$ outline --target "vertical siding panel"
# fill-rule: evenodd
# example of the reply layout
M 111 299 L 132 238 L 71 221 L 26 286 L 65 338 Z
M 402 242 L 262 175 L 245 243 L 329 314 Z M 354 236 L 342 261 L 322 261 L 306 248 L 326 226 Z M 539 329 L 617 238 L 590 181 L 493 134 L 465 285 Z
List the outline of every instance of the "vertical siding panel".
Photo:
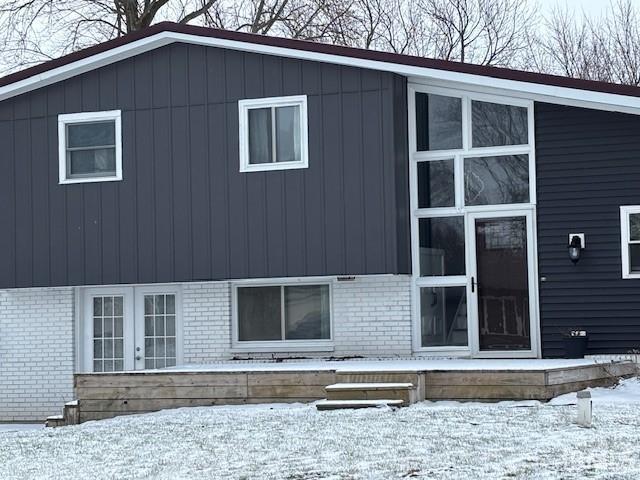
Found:
M 192 250 L 193 276 L 197 279 L 211 279 L 211 247 L 209 205 L 210 201 L 209 166 L 207 132 L 207 112 L 205 106 L 199 105 L 190 107 L 190 154 L 191 188 L 191 204 L 193 237 Z
M 133 61 L 124 61 L 115 64 L 117 80 L 116 87 L 118 105 L 121 110 L 135 110 L 135 73 Z
M 148 109 L 152 107 L 153 103 L 152 96 L 153 98 L 153 57 L 150 55 L 141 55 L 134 58 L 134 68 L 135 108 L 138 110 Z
M 265 96 L 265 82 L 263 70 L 263 58 L 261 55 L 246 53 L 248 54 L 244 54 L 244 81 L 245 87 L 244 96 L 247 98 L 259 98 Z
M 15 199 L 16 217 L 15 221 L 16 229 L 16 284 L 20 287 L 27 287 L 33 284 L 33 218 L 32 176 L 31 153 L 31 129 L 29 120 L 16 120 L 15 124 L 16 128 L 14 133 L 15 175 Z
M 47 286 L 50 280 L 49 243 L 46 239 L 50 237 L 49 228 L 49 189 L 51 184 L 50 180 L 47 150 L 48 145 L 47 140 L 47 117 L 36 117 L 31 120 L 31 131 L 36 132 L 43 137 L 43 141 L 32 142 L 31 158 L 32 162 L 33 210 L 33 234 L 34 238 L 33 249 L 33 284 L 40 286 Z M 46 97 L 38 96 L 39 100 L 45 105 L 38 107 L 39 111 L 46 109 Z
M 98 71 L 93 70 L 82 76 L 81 84 L 82 88 L 81 95 L 82 93 L 82 112 L 98 111 L 99 107 L 99 86 L 100 84 Z
M 155 237 L 156 251 L 155 268 L 158 281 L 163 282 L 169 282 L 174 279 L 173 202 L 172 174 L 173 170 L 171 150 L 171 120 L 170 109 L 155 109 L 153 113 L 154 151 L 154 176 L 155 196 L 154 200 L 155 210 Z
M 381 157 L 377 152 L 383 152 L 384 125 L 388 129 L 392 129 L 393 117 L 384 118 L 378 113 L 383 111 L 381 103 L 381 96 L 379 91 L 370 91 L 362 94 L 363 98 L 362 107 L 362 129 L 363 162 L 362 169 L 363 186 L 364 250 L 364 264 L 367 270 L 382 273 L 387 271 L 387 253 L 385 249 L 385 216 L 379 213 L 385 211 L 386 194 L 383 169 L 386 157 Z M 392 163 L 391 158 L 388 163 Z
M 264 94 L 266 97 L 281 96 L 283 95 L 283 59 L 275 56 L 263 56 L 264 60 L 263 64 L 264 70 Z
M 188 83 L 187 79 L 188 55 L 188 46 L 183 44 L 172 44 L 169 48 L 170 61 L 171 65 L 170 72 L 171 104 L 173 107 L 184 106 L 188 104 Z
M 362 146 L 363 133 L 361 124 L 366 120 L 362 118 L 362 101 L 360 92 L 354 93 L 343 93 L 340 113 L 343 124 L 342 151 L 344 160 L 344 166 L 342 171 L 344 190 L 343 202 L 345 233 L 345 254 L 346 266 L 344 272 L 353 274 L 365 272 L 365 247 L 366 241 L 365 234 L 365 210 L 362 180 L 364 175 L 363 169 Z M 329 208 L 327 212 L 333 212 Z
M 59 179 L 58 136 L 57 126 L 57 114 L 47 117 L 47 151 L 49 187 L 49 202 L 48 209 L 50 221 L 50 267 L 51 275 L 50 282 L 54 285 L 63 285 L 68 284 L 67 241 L 67 220 L 66 199 L 67 185 L 58 185 Z M 55 88 L 48 91 L 48 108 L 50 113 L 64 110 L 64 88 Z
M 14 128 L 12 120 L 0 121 L 0 152 L 4 152 L 0 159 L 0 205 L 3 205 L 0 209 L 0 246 L 0 286 L 14 286 L 16 282 L 15 247 L 16 234 L 15 227 L 15 216 L 16 212 L 15 205 L 15 164 L 16 160 L 14 152 Z M 6 105 L 11 105 L 11 102 L 6 102 Z M 9 107 L 5 112 L 9 114 Z
M 408 136 L 407 85 L 406 78 L 388 74 L 387 78 L 391 91 L 387 90 L 384 94 L 382 119 L 393 118 L 393 129 L 385 128 L 385 134 L 392 129 L 393 134 L 389 136 L 385 135 L 385 153 L 385 158 L 393 158 L 393 162 L 385 162 L 385 182 L 386 188 L 385 203 L 387 207 L 385 211 L 385 225 L 395 225 L 395 234 L 387 236 L 385 248 L 388 260 L 387 270 L 399 273 L 411 273 L 410 213 L 409 200 L 408 147 Z M 392 233 L 392 228 L 387 228 L 388 232 Z
M 284 179 L 287 172 L 270 172 L 273 174 L 265 176 L 266 183 L 265 188 L 266 197 L 265 199 L 266 221 L 265 229 L 266 237 L 265 243 L 266 247 L 265 257 L 267 261 L 267 265 L 265 275 L 272 277 L 280 277 L 287 276 L 287 272 L 285 268 L 285 259 L 288 249 L 288 244 L 286 236 L 285 219 L 286 208 L 284 194 Z
M 207 69 L 205 52 L 206 47 L 190 45 L 188 52 L 188 65 L 189 103 L 192 105 L 201 105 L 205 104 L 207 96 Z
M 239 173 L 238 160 L 238 109 L 236 103 L 227 103 L 226 108 L 227 127 L 226 129 L 229 164 L 228 177 L 229 247 L 229 277 L 234 278 L 247 278 L 249 271 L 248 263 L 250 254 L 248 246 L 247 207 L 248 199 L 246 175 Z
M 215 48 L 206 48 L 206 55 L 207 79 L 207 98 L 209 103 L 219 103 L 224 102 L 226 97 L 225 68 L 225 56 L 223 50 Z
M 309 167 L 304 173 L 303 193 L 305 217 L 306 275 L 320 275 L 325 272 L 326 244 L 325 232 L 326 228 L 324 220 L 325 216 L 324 199 L 324 185 L 326 181 L 326 166 L 324 144 L 323 102 L 321 96 L 309 96 L 308 101 L 309 150 Z
M 135 152 L 137 224 L 137 235 L 138 255 L 137 276 L 140 282 L 150 282 L 156 278 L 155 269 L 156 260 L 155 245 L 155 186 L 154 182 L 155 176 L 155 161 L 153 121 L 153 113 L 149 110 L 137 110 L 135 120 L 136 141 Z
M 140 247 L 137 241 L 137 181 L 136 142 L 137 133 L 136 126 L 136 112 L 123 111 L 122 116 L 123 140 L 123 181 L 119 183 L 119 252 L 121 283 L 138 283 L 138 251 Z M 118 93 L 120 101 L 120 88 Z
M 302 83 L 303 91 L 308 95 L 317 95 L 321 93 L 321 68 L 322 64 L 310 62 L 302 62 Z
M 84 251 L 84 257 L 83 261 L 84 269 L 84 278 L 86 283 L 93 285 L 101 283 L 102 275 L 101 263 L 102 259 L 101 210 L 100 188 L 96 185 L 88 184 L 87 186 L 82 185 L 83 197 L 83 217 L 84 243 L 83 248 L 77 255 Z
M 283 95 L 298 95 L 304 92 L 302 85 L 302 62 L 298 60 L 285 58 L 286 59 L 282 59 L 282 73 Z
M 344 172 L 345 160 L 342 149 L 343 143 L 343 122 L 341 117 L 343 112 L 341 98 L 337 93 L 330 95 L 322 95 L 323 134 L 324 194 L 325 210 L 324 214 L 326 251 L 326 260 L 325 267 L 327 271 L 344 274 L 349 273 L 345 269 L 345 210 L 344 183 Z
M 106 182 L 100 187 L 101 233 L 101 258 L 102 284 L 114 284 L 119 283 L 120 279 L 119 264 L 119 252 L 118 248 L 119 240 L 119 220 L 118 212 L 120 208 L 119 195 L 119 184 L 115 182 Z
M 235 102 L 245 97 L 244 85 L 245 85 L 244 57 L 245 54 L 228 50 L 224 52 L 225 71 L 226 99 L 227 102 Z
M 119 109 L 119 105 L 117 101 L 117 76 L 115 68 L 99 69 L 99 82 L 98 105 L 98 109 L 106 111 Z
M 227 135 L 226 108 L 225 104 L 215 104 L 209 106 L 208 138 L 209 142 L 209 181 L 211 186 L 210 211 L 212 240 L 211 244 L 212 252 L 212 276 L 216 279 L 229 278 L 229 214 L 231 207 L 228 193 L 230 172 L 236 169 L 237 164 L 232 163 L 227 152 L 228 148 L 226 143 Z M 234 223 L 238 220 L 234 218 Z
M 267 241 L 267 232 L 266 213 L 267 207 L 265 187 L 265 173 L 258 172 L 240 174 L 245 177 L 246 185 L 246 196 L 245 207 L 247 211 L 247 227 L 248 249 L 246 253 L 248 257 L 248 273 L 250 277 L 260 277 L 267 276 L 267 254 L 268 250 Z
M 153 76 L 152 87 L 152 99 L 153 107 L 157 108 L 169 106 L 170 98 L 170 79 L 171 65 L 165 48 L 152 52 L 152 72 Z
M 284 232 L 286 237 L 285 268 L 286 274 L 292 276 L 303 276 L 307 274 L 305 258 L 306 258 L 305 237 L 305 211 L 304 172 L 299 171 L 293 172 L 284 177 Z
M 184 107 L 172 108 L 172 121 L 171 125 L 173 184 L 173 193 L 174 251 L 174 265 L 175 279 L 179 281 L 186 281 L 192 278 L 192 257 L 191 198 L 189 148 L 189 124 L 188 109 Z

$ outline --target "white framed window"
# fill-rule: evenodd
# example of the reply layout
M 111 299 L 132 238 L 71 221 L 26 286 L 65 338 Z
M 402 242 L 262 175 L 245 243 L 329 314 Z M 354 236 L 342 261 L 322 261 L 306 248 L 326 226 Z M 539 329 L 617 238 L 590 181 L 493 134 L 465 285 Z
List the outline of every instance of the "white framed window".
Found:
M 635 278 L 640 278 L 640 206 L 620 206 L 621 234 L 621 249 L 622 271 L 622 278 L 626 279 Z
M 285 351 L 332 350 L 332 320 L 331 285 L 327 283 L 316 283 L 297 282 L 285 284 L 241 283 L 233 286 L 233 346 L 235 350 L 256 351 Z
M 307 96 L 295 96 L 240 100 L 238 104 L 239 108 L 239 138 L 240 172 L 308 168 L 308 160 Z
M 58 115 L 59 172 L 59 183 L 64 184 L 111 181 L 117 181 L 122 180 L 122 148 L 121 115 L 120 109 L 115 111 L 89 112 Z

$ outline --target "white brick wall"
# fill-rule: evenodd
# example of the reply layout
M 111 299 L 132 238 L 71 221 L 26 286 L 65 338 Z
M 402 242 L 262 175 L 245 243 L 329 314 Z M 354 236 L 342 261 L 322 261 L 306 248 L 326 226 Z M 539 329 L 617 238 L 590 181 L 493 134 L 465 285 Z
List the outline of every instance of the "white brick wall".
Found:
M 64 403 L 73 399 L 74 333 L 73 319 L 74 297 L 72 288 L 41 288 L 20 290 L 0 291 L 0 421 L 38 421 L 54 414 L 61 414 Z
M 334 281 L 332 286 L 334 342 L 334 350 L 330 352 L 299 352 L 277 353 L 277 357 L 298 356 L 314 357 L 325 356 L 411 356 L 410 280 L 410 276 L 371 276 L 357 278 L 352 281 Z M 231 349 L 231 284 L 226 282 L 184 284 L 183 292 L 184 363 L 203 363 L 228 359 L 236 355 L 241 358 L 260 358 L 273 356 L 265 353 L 234 353 Z
M 74 288 L 42 288 L 0 291 L 0 421 L 41 421 L 47 416 L 60 413 L 64 403 L 73 399 L 73 380 L 75 347 L 74 334 Z M 277 357 L 322 357 L 365 356 L 386 357 L 411 355 L 410 276 L 370 276 L 342 282 L 332 281 L 334 350 L 330 352 L 299 352 L 277 353 Z M 234 353 L 231 348 L 231 283 L 227 282 L 185 283 L 182 288 L 183 334 L 183 355 L 185 363 L 204 363 L 230 359 L 236 356 L 243 358 L 272 357 L 267 353 Z

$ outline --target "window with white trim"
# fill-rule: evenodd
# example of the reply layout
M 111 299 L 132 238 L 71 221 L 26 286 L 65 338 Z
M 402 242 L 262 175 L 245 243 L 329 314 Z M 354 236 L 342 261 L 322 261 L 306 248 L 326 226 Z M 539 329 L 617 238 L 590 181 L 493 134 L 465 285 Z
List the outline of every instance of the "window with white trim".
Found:
M 59 164 L 59 184 L 111 181 L 122 180 L 121 111 L 117 111 L 89 112 L 59 115 L 58 120 Z
M 250 342 L 291 342 L 326 341 L 331 339 L 331 315 L 330 286 L 326 284 L 295 284 L 285 285 L 237 286 L 235 298 L 236 337 L 239 344 Z
M 640 206 L 620 206 L 621 218 L 621 242 L 622 264 L 622 278 L 640 278 Z
M 307 122 L 307 96 L 290 96 L 244 100 L 239 101 L 239 134 L 240 172 L 304 168 L 308 167 Z

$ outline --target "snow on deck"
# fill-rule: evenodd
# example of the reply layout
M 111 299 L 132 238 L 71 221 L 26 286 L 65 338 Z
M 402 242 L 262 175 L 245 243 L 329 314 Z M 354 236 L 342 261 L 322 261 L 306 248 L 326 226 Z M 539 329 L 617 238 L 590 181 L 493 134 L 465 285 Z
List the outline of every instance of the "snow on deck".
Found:
M 269 372 L 292 371 L 335 371 L 340 373 L 361 372 L 404 372 L 465 370 L 466 371 L 500 371 L 549 370 L 594 365 L 598 362 L 592 359 L 419 359 L 386 359 L 368 360 L 302 360 L 277 362 L 273 361 L 230 361 L 217 363 L 185 365 L 158 370 L 144 370 L 132 371 L 128 373 L 169 372 Z

